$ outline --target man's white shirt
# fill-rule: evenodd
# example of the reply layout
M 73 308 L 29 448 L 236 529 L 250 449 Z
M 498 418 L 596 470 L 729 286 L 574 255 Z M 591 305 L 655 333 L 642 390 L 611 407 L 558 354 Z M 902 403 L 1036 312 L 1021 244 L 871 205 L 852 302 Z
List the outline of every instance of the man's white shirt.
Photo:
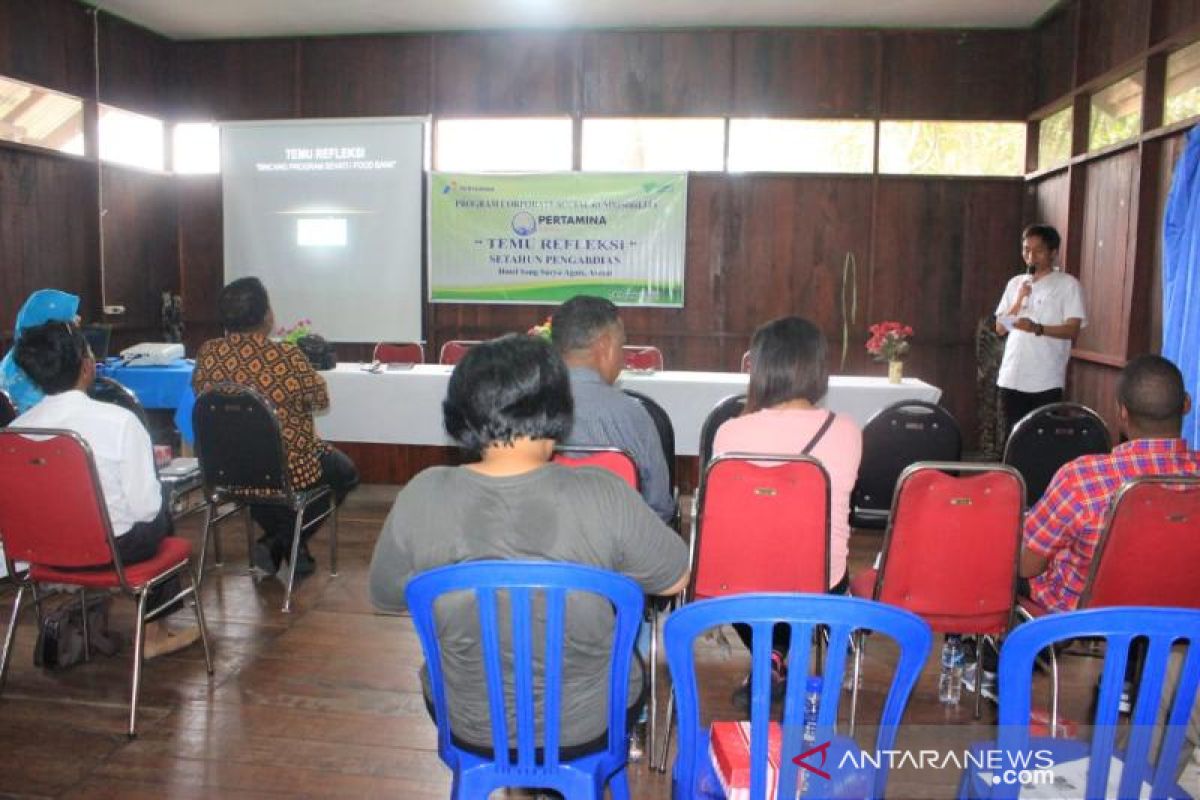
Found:
M 1007 336 L 1003 358 L 997 380 L 1000 387 L 1028 393 L 1038 393 L 1063 387 L 1072 343 L 1068 340 L 1013 329 Z M 1083 328 L 1087 321 L 1081 286 L 1076 278 L 1057 269 L 1032 284 L 1032 292 L 1015 316 L 1026 317 L 1043 326 L 1060 325 L 1072 318 L 1079 318 Z M 1009 281 L 996 311 L 997 316 L 1007 315 L 1015 302 L 1021 287 L 1031 278 L 1025 274 L 1018 274 Z

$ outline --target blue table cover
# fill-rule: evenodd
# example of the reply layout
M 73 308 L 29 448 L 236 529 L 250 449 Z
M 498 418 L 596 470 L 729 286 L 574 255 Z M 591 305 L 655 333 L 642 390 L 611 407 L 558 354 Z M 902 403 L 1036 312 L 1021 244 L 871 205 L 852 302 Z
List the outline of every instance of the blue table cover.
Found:
M 180 359 L 168 365 L 142 366 L 124 366 L 121 358 L 111 358 L 97 367 L 98 374 L 115 380 L 129 389 L 137 396 L 143 407 L 149 410 L 175 410 L 174 421 L 184 440 L 191 446 L 194 440 L 191 422 L 191 414 L 195 399 L 191 384 L 195 361 L 188 359 Z

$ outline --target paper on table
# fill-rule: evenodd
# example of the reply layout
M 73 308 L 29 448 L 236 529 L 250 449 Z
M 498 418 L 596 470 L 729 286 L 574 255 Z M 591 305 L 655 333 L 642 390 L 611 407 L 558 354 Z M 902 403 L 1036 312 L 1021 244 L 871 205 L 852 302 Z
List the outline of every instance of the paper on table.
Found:
M 1055 764 L 1049 771 L 1053 773 L 1053 781 L 1049 783 L 1033 783 L 1022 787 L 1019 796 L 1023 800 L 1071 800 L 1084 798 L 1087 785 L 1087 774 L 1090 762 L 1089 757 Z M 1111 762 L 1104 797 L 1117 797 L 1119 788 L 1123 763 L 1114 757 Z M 1148 783 L 1143 782 L 1139 796 L 1143 800 L 1149 800 L 1152 786 Z M 988 782 L 997 781 L 990 772 L 981 771 L 978 775 Z
M 1007 331 L 1012 332 L 1019 317 L 1012 315 L 1002 315 L 997 318 L 997 322 L 1003 326 Z

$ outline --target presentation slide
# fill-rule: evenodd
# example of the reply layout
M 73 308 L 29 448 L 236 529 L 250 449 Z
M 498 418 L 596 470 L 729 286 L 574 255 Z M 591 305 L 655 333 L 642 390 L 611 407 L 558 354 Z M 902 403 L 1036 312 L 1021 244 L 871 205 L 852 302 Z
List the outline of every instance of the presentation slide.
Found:
M 251 275 L 261 278 L 269 291 L 278 327 L 290 327 L 302 320 L 311 320 L 311 330 L 334 342 L 421 341 L 421 228 L 426 124 L 424 119 L 395 119 L 241 122 L 221 125 L 225 281 Z

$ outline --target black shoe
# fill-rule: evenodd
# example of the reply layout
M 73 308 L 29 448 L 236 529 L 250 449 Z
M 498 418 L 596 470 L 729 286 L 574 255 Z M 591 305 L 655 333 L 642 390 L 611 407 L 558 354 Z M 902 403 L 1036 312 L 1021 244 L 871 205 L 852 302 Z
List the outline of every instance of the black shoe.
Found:
M 281 560 L 272 546 L 266 539 L 259 539 L 252 548 L 250 558 L 252 568 L 263 575 L 270 576 L 277 573 L 281 564 Z
M 295 573 L 297 577 L 306 577 L 312 575 L 316 570 L 316 563 L 309 550 L 306 544 L 302 544 L 299 549 L 296 560 Z
M 786 691 L 786 667 L 780 654 L 773 652 L 772 659 L 771 692 L 771 699 L 772 703 L 782 700 Z M 751 689 L 751 676 L 749 673 L 731 695 L 731 703 L 740 711 L 748 711 L 750 707 Z

